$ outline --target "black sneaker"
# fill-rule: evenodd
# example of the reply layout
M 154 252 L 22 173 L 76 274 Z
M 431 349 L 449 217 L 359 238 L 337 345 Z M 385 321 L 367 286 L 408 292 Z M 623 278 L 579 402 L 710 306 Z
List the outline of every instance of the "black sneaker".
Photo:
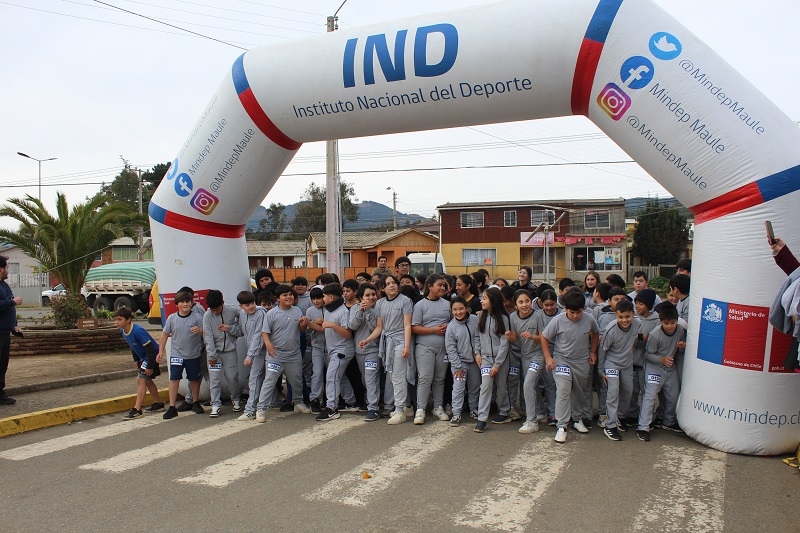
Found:
M 369 412 L 368 407 L 366 403 L 360 403 L 358 406 L 358 411 L 361 412 Z
M 662 429 L 669 430 L 679 434 L 683 434 L 684 432 L 677 422 L 671 425 L 662 425 Z
M 474 432 L 481 433 L 485 432 L 486 426 L 486 422 L 484 421 L 478 421 L 474 429 Z
M 194 413 L 199 414 L 204 414 L 205 412 L 203 406 L 199 403 L 201 402 L 194 402 L 191 407 L 191 409 Z
M 320 414 L 321 410 L 320 400 L 316 399 L 312 399 L 314 400 L 311 400 L 309 405 L 312 414 Z
M 381 417 L 379 411 L 375 410 L 368 410 L 364 420 L 368 422 L 376 421 L 380 419 Z
M 462 420 L 460 415 L 453 415 L 450 420 L 449 422 L 449 426 L 452 427 L 456 427 L 460 426 Z
M 617 428 L 620 432 L 624 432 L 628 430 L 628 425 L 626 421 L 623 419 L 619 419 L 618 422 Z
M 123 420 L 133 420 L 139 418 L 143 416 L 142 410 L 139 410 L 135 408 L 132 408 L 123 418 Z
M 282 404 L 279 410 L 279 412 L 289 412 L 294 411 L 294 404 Z
M 332 410 L 325 408 L 321 412 L 316 418 L 317 421 L 329 421 L 334 420 L 340 418 L 340 415 L 337 409 Z
M 170 419 L 174 418 L 178 416 L 178 409 L 174 406 L 170 406 L 164 414 L 162 419 Z
M 193 410 L 193 404 L 183 401 L 177 408 L 177 412 L 187 412 Z
M 659 429 L 663 429 L 663 421 L 661 418 L 657 418 L 651 423 L 650 427 L 651 429 L 655 428 Z
M 5 396 L 0 397 L 0 405 L 12 405 L 16 403 L 16 399 L 3 395 Z
M 640 441 L 649 442 L 650 440 L 650 434 L 648 431 L 642 430 L 638 430 L 637 429 L 636 434 Z
M 606 437 L 613 441 L 621 441 L 622 439 L 621 435 L 616 427 L 612 427 L 614 428 L 604 428 L 604 433 Z
M 630 427 L 634 427 L 638 425 L 638 417 L 628 417 L 624 420 L 626 424 L 626 425 Z
M 510 416 L 498 414 L 492 419 L 492 423 L 497 424 L 502 424 L 509 423 L 512 421 Z M 485 427 L 485 421 L 483 424 L 484 424 Z
M 548 426 L 553 427 L 557 426 L 557 419 L 553 418 L 550 418 L 548 422 Z
M 583 425 L 588 429 L 591 429 L 593 425 L 592 423 L 592 419 L 590 418 L 582 418 Z
M 154 403 L 145 409 L 145 412 L 151 413 L 156 412 L 163 411 L 165 408 L 165 404 L 160 402 L 156 403 Z

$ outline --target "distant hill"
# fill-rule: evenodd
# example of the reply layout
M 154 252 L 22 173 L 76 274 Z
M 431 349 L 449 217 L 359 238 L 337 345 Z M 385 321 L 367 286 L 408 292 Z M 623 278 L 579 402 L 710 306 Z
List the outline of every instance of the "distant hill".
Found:
M 359 217 L 356 222 L 346 224 L 346 231 L 362 231 L 384 227 L 392 222 L 392 207 L 371 201 L 364 201 L 359 204 Z M 404 213 L 397 211 L 398 228 L 402 228 L 406 225 L 429 220 L 421 215 Z M 267 211 L 266 207 L 260 205 L 246 224 L 247 229 L 258 229 L 260 220 L 266 217 Z M 289 228 L 295 216 L 298 204 L 288 204 L 285 211 Z

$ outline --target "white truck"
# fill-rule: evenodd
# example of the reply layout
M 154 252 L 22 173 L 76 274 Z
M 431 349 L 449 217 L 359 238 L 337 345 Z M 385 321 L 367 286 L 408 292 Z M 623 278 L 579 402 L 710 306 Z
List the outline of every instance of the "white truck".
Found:
M 435 273 L 442 274 L 446 272 L 445 268 L 444 259 L 441 253 L 437 252 L 425 252 L 423 253 L 411 253 L 407 256 L 411 263 L 410 273 L 415 276 L 419 274 L 429 275 Z
M 154 262 L 124 262 L 107 264 L 92 268 L 88 271 L 84 284 L 84 289 L 87 303 L 94 311 L 115 310 L 125 307 L 134 312 L 149 313 L 149 296 L 156 279 Z

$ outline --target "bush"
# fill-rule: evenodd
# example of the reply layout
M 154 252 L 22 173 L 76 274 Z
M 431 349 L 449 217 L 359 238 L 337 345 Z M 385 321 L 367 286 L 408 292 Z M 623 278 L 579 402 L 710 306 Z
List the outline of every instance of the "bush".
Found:
M 75 329 L 78 318 L 91 318 L 91 311 L 86 305 L 81 295 L 68 292 L 68 293 L 60 297 L 51 299 L 51 306 L 53 314 L 53 321 L 56 326 L 61 329 Z
M 99 319 L 104 319 L 113 320 L 114 318 L 114 311 L 110 310 L 98 310 L 94 312 L 94 316 Z
M 658 276 L 649 280 L 648 286 L 661 293 L 666 293 L 669 283 L 669 279 L 663 276 Z

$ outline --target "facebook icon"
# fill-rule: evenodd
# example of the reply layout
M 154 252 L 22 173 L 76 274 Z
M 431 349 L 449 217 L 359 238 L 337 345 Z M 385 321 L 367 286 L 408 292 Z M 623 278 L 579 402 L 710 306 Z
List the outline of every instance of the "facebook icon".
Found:
M 654 68 L 653 64 L 648 58 L 641 56 L 633 56 L 626 60 L 622 65 L 620 72 L 620 76 L 625 86 L 634 90 L 643 88 L 648 85 L 653 78 L 654 74 Z
M 193 183 L 189 175 L 185 173 L 180 173 L 177 177 L 174 185 L 175 191 L 178 195 L 182 197 L 186 197 L 190 195 L 193 189 Z

